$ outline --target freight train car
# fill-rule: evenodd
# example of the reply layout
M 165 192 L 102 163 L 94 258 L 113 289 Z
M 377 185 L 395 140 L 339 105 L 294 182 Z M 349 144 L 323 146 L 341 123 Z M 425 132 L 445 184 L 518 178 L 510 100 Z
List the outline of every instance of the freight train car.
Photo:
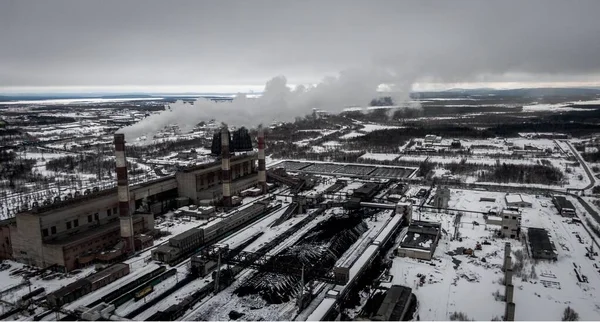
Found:
M 163 245 L 152 251 L 152 259 L 172 265 L 175 265 L 191 255 L 202 247 L 213 243 L 253 221 L 268 213 L 281 207 L 281 203 L 275 206 L 269 206 L 269 201 L 259 201 L 251 205 L 239 210 L 234 211 L 221 218 L 216 219 L 203 226 L 191 229 L 174 237 L 170 240 L 168 245 Z
M 135 299 L 136 294 L 141 292 L 148 287 L 152 288 L 161 282 L 168 278 L 173 276 L 177 273 L 177 269 L 173 268 L 155 277 L 144 283 L 141 283 L 135 288 L 115 299 L 110 302 L 105 302 L 116 306 L 114 307 L 118 307 L 126 303 L 132 299 Z
M 150 293 L 154 290 L 152 285 L 150 285 L 135 293 L 134 297 L 134 301 L 136 301 L 136 302 L 140 300 Z
M 89 304 L 88 307 L 93 307 L 101 303 L 110 303 L 114 301 L 114 300 L 131 291 L 150 280 L 162 274 L 166 271 L 166 266 L 161 266 L 156 269 L 124 285 L 104 296 L 100 299 Z
M 48 294 L 47 299 L 48 304 L 52 307 L 60 307 L 104 286 L 128 274 L 129 274 L 129 265 L 124 263 L 118 263 L 89 276 L 79 280 Z

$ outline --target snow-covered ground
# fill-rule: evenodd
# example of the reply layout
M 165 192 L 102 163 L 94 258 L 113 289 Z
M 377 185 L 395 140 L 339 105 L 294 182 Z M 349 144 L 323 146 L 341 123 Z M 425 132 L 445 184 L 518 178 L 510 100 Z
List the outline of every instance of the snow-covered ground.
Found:
M 0 102 L 0 105 L 21 105 L 25 104 L 36 105 L 51 105 L 66 104 L 85 103 L 89 104 L 94 103 L 119 102 L 132 101 L 138 101 L 161 100 L 165 99 L 161 97 L 151 97 L 149 98 L 116 98 L 112 99 L 108 98 L 89 98 L 67 99 L 57 99 L 35 100 L 26 100 L 14 101 Z
M 360 156 L 360 159 L 372 160 L 383 161 L 391 161 L 396 159 L 401 156 L 399 154 L 395 154 L 375 153 L 365 153 L 364 155 Z
M 486 225 L 482 215 L 465 213 L 461 219 L 460 234 L 462 241 L 451 241 L 449 235 L 443 234 L 435 253 L 433 264 L 405 258 L 395 258 L 390 273 L 393 277 L 392 283 L 412 287 L 419 301 L 419 314 L 421 320 L 448 320 L 451 312 L 463 312 L 470 318 L 477 320 L 487 320 L 504 315 L 505 302 L 496 300 L 493 293 L 497 291 L 503 296 L 505 287 L 499 282 L 503 275 L 501 268 L 503 257 L 504 242 L 511 242 L 514 264 L 516 251 L 520 250 L 525 253 L 523 275 L 515 273 L 513 279 L 516 310 L 515 320 L 559 320 L 563 311 L 568 305 L 580 314 L 580 320 L 598 320 L 600 316 L 600 302 L 595 295 L 600 286 L 600 274 L 594 265 L 597 260 L 592 261 L 585 257 L 585 246 L 589 246 L 591 239 L 582 227 L 558 215 L 549 198 L 538 196 L 530 196 L 534 206 L 522 209 L 522 226 L 548 229 L 551 238 L 557 246 L 558 262 L 530 259 L 523 242 L 519 240 L 496 239 L 491 232 L 499 226 Z M 452 189 L 449 206 L 467 210 L 479 211 L 502 206 L 501 193 L 458 190 Z M 422 213 L 424 220 L 442 222 L 442 228 L 451 234 L 454 230 L 453 225 L 454 218 L 450 215 L 435 213 Z M 482 251 L 475 251 L 475 257 L 448 254 L 459 247 L 474 248 L 476 243 L 489 240 L 492 245 L 482 245 Z M 581 272 L 588 277 L 589 283 L 579 283 L 573 270 L 573 262 L 581 266 Z M 418 287 L 417 283 L 419 273 L 427 276 L 425 285 Z M 480 197 L 496 198 L 496 202 L 479 202 Z M 583 244 L 579 243 L 575 234 L 582 236 Z M 461 261 L 457 266 L 453 259 Z M 530 274 L 534 265 L 535 274 Z M 473 225 L 474 220 L 480 225 Z

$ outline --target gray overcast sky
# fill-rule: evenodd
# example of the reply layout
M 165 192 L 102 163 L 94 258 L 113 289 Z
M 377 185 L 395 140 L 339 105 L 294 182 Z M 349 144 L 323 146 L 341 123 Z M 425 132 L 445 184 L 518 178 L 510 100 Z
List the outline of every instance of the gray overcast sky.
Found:
M 563 1 L 366 1 L 259 1 L 210 1 L 121 1 L 60 1 L 1 0 L 0 5 L 0 88 L 50 86 L 122 86 L 261 85 L 274 76 L 285 75 L 291 83 L 309 83 L 350 68 L 383 69 L 390 71 L 405 82 L 548 81 L 571 82 L 579 81 L 600 82 L 600 1 L 591 0 Z

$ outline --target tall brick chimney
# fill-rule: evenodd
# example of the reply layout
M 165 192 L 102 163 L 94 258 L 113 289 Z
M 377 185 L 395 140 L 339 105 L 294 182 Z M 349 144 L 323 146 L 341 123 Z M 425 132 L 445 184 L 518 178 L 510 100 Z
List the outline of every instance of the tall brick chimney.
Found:
M 125 151 L 125 139 L 124 134 L 115 134 L 114 137 L 116 163 L 116 167 L 118 194 L 118 205 L 120 221 L 120 230 L 121 236 L 125 244 L 125 253 L 131 253 L 135 251 L 133 239 L 134 231 L 130 208 L 129 186 L 128 181 L 127 165 Z

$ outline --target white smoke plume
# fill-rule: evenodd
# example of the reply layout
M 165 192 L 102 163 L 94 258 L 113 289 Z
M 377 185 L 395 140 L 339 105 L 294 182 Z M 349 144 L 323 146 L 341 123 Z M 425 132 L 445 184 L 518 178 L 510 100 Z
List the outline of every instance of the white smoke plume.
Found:
M 232 126 L 254 127 L 262 123 L 268 124 L 274 121 L 293 121 L 296 117 L 310 114 L 314 108 L 332 113 L 338 113 L 351 106 L 367 106 L 371 100 L 379 96 L 377 89 L 382 84 L 393 84 L 393 90 L 390 94 L 397 105 L 409 100 L 410 89 L 412 85 L 412 79 L 400 79 L 394 74 L 381 69 L 354 69 L 341 72 L 338 77 L 327 77 L 317 85 L 308 87 L 300 86 L 292 89 L 288 86 L 286 78 L 282 76 L 276 77 L 267 82 L 262 96 L 255 98 L 248 98 L 243 94 L 239 94 L 232 102 L 218 103 L 202 98 L 195 101 L 193 105 L 180 102 L 176 102 L 163 112 L 152 115 L 133 125 L 123 128 L 119 132 L 124 133 L 129 140 L 145 136 L 149 138 L 169 124 L 177 124 L 182 131 L 190 131 L 198 122 L 214 119 Z

